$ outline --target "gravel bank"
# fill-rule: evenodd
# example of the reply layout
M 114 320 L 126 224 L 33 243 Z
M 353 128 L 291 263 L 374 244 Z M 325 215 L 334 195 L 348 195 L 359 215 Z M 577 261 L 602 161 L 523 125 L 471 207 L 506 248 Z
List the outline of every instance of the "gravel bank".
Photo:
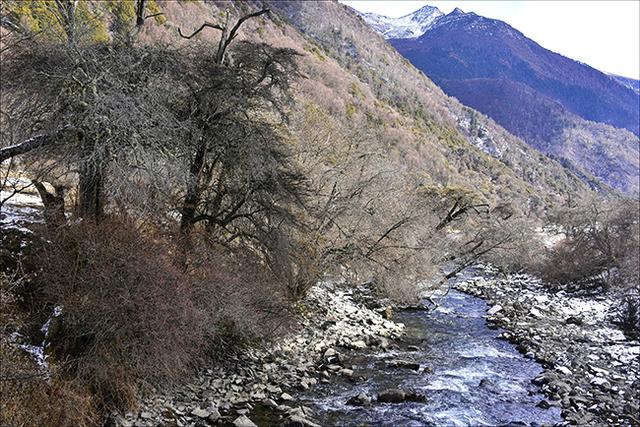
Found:
M 269 348 L 248 350 L 230 360 L 227 366 L 201 372 L 192 383 L 180 389 L 152 396 L 142 402 L 138 412 L 115 416 L 114 424 L 120 426 L 151 426 L 162 425 L 171 426 L 220 425 L 252 426 L 259 422 L 259 412 L 267 409 L 280 425 L 315 426 L 312 410 L 296 403 L 297 393 L 308 389 L 318 382 L 328 382 L 332 376 L 350 377 L 354 372 L 343 367 L 341 349 L 386 348 L 403 333 L 404 325 L 387 320 L 378 312 L 367 308 L 353 299 L 354 290 L 343 286 L 323 283 L 312 288 L 303 303 L 307 314 L 300 320 L 301 326 L 297 332 L 273 344 Z
M 541 281 L 531 276 L 516 274 L 500 278 L 488 267 L 480 267 L 478 276 L 455 285 L 458 290 L 483 298 L 492 305 L 487 314 L 487 319 L 490 323 L 505 329 L 501 337 L 514 343 L 521 352 L 541 363 L 545 369 L 544 373 L 534 380 L 548 398 L 542 405 L 553 405 L 561 407 L 563 417 L 569 425 L 640 425 L 638 396 L 640 364 L 640 342 L 627 339 L 615 323 L 615 314 L 620 302 L 612 295 L 581 297 L 561 291 L 554 293 L 543 287 Z

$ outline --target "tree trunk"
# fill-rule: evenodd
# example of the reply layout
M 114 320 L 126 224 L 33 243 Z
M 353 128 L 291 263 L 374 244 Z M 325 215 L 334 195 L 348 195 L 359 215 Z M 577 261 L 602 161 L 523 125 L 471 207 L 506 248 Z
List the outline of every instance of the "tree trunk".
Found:
M 104 178 L 104 166 L 99 161 L 87 161 L 80 167 L 79 177 L 77 215 L 82 218 L 89 219 L 93 219 L 97 221 L 104 216 L 104 194 L 103 190 Z
M 199 146 L 190 167 L 189 178 L 186 194 L 182 209 L 181 218 L 180 230 L 183 235 L 189 235 L 193 227 L 194 221 L 196 214 L 196 208 L 200 201 L 201 191 L 201 176 L 205 161 L 206 145 L 204 141 L 202 141 Z
M 64 205 L 64 187 L 60 186 L 55 186 L 55 194 L 49 193 L 41 182 L 33 181 L 33 183 L 40 195 L 44 208 L 44 216 L 48 226 L 53 227 L 57 227 L 65 223 L 66 219 Z

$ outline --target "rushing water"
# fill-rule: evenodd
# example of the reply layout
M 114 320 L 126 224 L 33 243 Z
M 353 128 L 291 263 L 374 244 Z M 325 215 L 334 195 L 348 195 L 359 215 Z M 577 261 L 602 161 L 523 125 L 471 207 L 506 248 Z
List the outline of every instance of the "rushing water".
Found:
M 498 338 L 501 331 L 489 328 L 484 318 L 487 308 L 483 300 L 452 290 L 437 309 L 430 312 L 400 312 L 395 319 L 407 325 L 407 337 L 400 350 L 394 350 L 383 353 L 359 353 L 352 359 L 355 375 L 364 377 L 362 381 L 334 383 L 316 388 L 305 397 L 305 403 L 316 411 L 316 417 L 322 425 L 378 425 L 409 426 L 434 425 L 535 425 L 554 424 L 562 421 L 559 408 L 542 409 L 536 406 L 543 398 L 530 381 L 543 370 L 536 362 L 523 356 L 509 343 Z M 396 404 L 374 403 L 366 407 L 356 407 L 345 404 L 349 398 L 363 392 L 372 397 L 389 388 L 410 389 L 426 396 L 426 403 L 406 403 Z M 390 367 L 388 362 L 395 359 L 411 360 L 421 364 L 420 371 Z

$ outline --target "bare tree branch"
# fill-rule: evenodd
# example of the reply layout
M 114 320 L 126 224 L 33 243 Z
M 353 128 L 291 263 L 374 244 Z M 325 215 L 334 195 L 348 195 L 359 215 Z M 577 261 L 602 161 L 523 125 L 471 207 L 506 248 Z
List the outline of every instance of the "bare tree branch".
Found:
M 186 39 L 190 39 L 192 38 L 199 33 L 205 28 L 212 28 L 224 31 L 224 27 L 222 27 L 219 25 L 205 22 L 202 25 L 199 29 L 195 30 L 191 35 L 187 36 L 183 34 L 180 28 L 178 28 L 178 32 L 180 36 Z
M 222 56 L 231 42 L 236 36 L 236 34 L 241 25 L 247 20 L 253 17 L 257 17 L 264 14 L 271 12 L 269 9 L 264 9 L 247 15 L 246 15 L 239 19 L 236 24 L 232 29 L 229 34 L 224 44 L 222 51 Z
M 146 6 L 147 0 L 138 0 L 136 6 L 136 26 L 138 26 L 139 27 L 143 25 L 146 18 L 144 16 L 144 11 Z
M 18 144 L 6 147 L 0 149 L 0 163 L 15 156 L 27 153 L 35 149 L 54 144 L 56 139 L 47 134 L 41 134 L 30 138 Z
M 213 28 L 222 31 L 222 35 L 219 44 L 218 50 L 216 56 L 216 64 L 222 64 L 226 50 L 237 34 L 237 32 L 242 24 L 247 20 L 270 12 L 270 9 L 264 9 L 244 16 L 239 19 L 229 33 L 227 34 L 228 27 L 210 23 L 207 22 L 203 23 L 201 27 L 194 31 L 191 35 L 187 36 L 183 34 L 180 28 L 177 29 L 180 36 L 186 39 L 191 39 L 205 28 Z

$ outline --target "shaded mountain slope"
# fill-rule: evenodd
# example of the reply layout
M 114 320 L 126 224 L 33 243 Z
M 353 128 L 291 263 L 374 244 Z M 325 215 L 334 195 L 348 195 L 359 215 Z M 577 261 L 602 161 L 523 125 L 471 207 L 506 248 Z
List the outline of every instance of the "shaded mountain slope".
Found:
M 613 84 L 609 76 L 589 66 L 545 49 L 504 22 L 487 18 L 471 13 L 464 13 L 458 10 L 438 19 L 425 34 L 416 39 L 391 40 L 392 44 L 405 56 L 437 82 L 441 79 L 493 78 L 505 78 L 526 84 L 540 93 L 558 101 L 570 111 L 585 119 L 604 123 L 629 130 L 637 135 L 639 127 L 638 101 L 635 92 L 620 84 Z
M 545 49 L 505 23 L 457 10 L 437 19 L 422 36 L 415 38 L 391 39 L 390 43 L 445 91 L 465 104 L 487 115 L 532 146 L 571 165 L 585 175 L 592 175 L 612 186 L 629 194 L 638 194 L 638 155 L 639 96 L 632 88 L 633 79 L 622 81 L 585 65 Z
M 563 160 L 582 173 L 591 174 L 606 183 L 628 194 L 638 194 L 640 181 L 638 163 L 639 153 L 638 138 L 631 132 L 596 122 L 585 120 L 567 110 L 557 101 L 536 91 L 525 84 L 507 79 L 474 78 L 463 80 L 440 80 L 440 85 L 447 93 L 458 98 L 462 103 L 485 113 L 506 128 L 517 134 L 538 150 Z

